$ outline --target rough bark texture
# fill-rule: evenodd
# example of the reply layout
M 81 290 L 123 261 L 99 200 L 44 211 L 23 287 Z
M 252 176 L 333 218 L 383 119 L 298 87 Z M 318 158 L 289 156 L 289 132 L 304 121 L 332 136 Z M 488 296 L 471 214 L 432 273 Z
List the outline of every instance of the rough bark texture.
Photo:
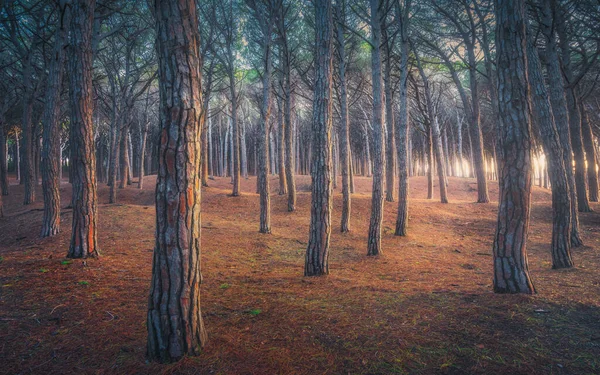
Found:
M 409 191 L 409 155 L 408 151 L 409 147 L 409 137 L 408 90 L 408 54 L 409 50 L 408 29 L 409 11 L 410 1 L 402 10 L 399 1 L 396 8 L 396 16 L 400 23 L 400 29 L 401 46 L 400 57 L 399 110 L 396 134 L 397 159 L 398 163 L 398 209 L 396 221 L 395 235 L 402 236 L 407 236 L 409 203 L 408 197 Z
M 58 9 L 60 16 L 59 25 L 55 33 L 54 48 L 50 64 L 46 92 L 44 112 L 42 119 L 43 129 L 43 145 L 41 161 L 42 186 L 44 202 L 44 210 L 42 222 L 41 237 L 55 236 L 60 230 L 60 182 L 59 178 L 60 158 L 60 131 L 58 120 L 60 109 L 60 96 L 63 78 L 65 55 L 64 51 L 68 24 L 68 8 L 62 4 Z
M 385 162 L 385 151 L 383 147 L 383 110 L 382 69 L 380 48 L 381 44 L 381 31 L 379 5 L 379 0 L 370 0 L 371 17 L 370 17 L 372 38 L 371 45 L 372 86 L 373 94 L 373 156 L 374 160 L 371 214 L 368 238 L 367 255 L 378 255 L 382 253 L 381 238 L 383 215 L 384 194 L 383 190 Z
M 272 72 L 273 68 L 272 63 L 272 53 L 271 34 L 273 30 L 272 24 L 266 20 L 264 15 L 257 15 L 262 17 L 263 39 L 263 60 L 264 66 L 262 84 L 262 99 L 257 141 L 258 165 L 257 188 L 259 194 L 260 206 L 260 212 L 259 233 L 271 233 L 270 200 L 269 167 L 269 125 L 271 110 L 271 88 Z
M 164 362 L 174 362 L 186 355 L 197 355 L 207 340 L 200 309 L 200 286 L 202 278 L 200 270 L 201 192 L 201 181 L 200 170 L 202 119 L 201 60 L 199 53 L 200 36 L 194 0 L 154 0 L 156 22 L 159 66 L 160 98 L 160 138 L 159 167 L 156 190 L 156 238 L 147 319 L 148 336 L 147 353 L 149 359 Z
M 315 0 L 316 50 L 316 65 L 313 103 L 311 175 L 312 182 L 311 203 L 311 217 L 309 233 L 309 239 L 306 254 L 304 276 L 316 276 L 329 274 L 328 260 L 331 229 L 332 192 L 332 152 L 331 148 L 332 108 L 331 96 L 332 90 L 332 55 L 333 51 L 332 42 L 333 31 L 332 16 L 332 0 Z
M 351 204 L 350 183 L 350 159 L 349 150 L 350 146 L 349 133 L 348 100 L 346 77 L 346 63 L 345 35 L 344 28 L 345 16 L 344 1 L 336 1 L 336 11 L 337 21 L 336 36 L 338 59 L 338 67 L 340 91 L 339 95 L 340 105 L 340 164 L 342 179 L 342 209 L 340 230 L 343 233 L 350 231 Z
M 545 84 L 540 60 L 531 34 L 527 34 L 527 44 L 528 70 L 533 112 L 537 120 L 546 157 L 552 186 L 552 196 L 553 224 L 551 248 L 553 268 L 568 268 L 573 266 L 570 249 L 571 249 L 570 229 L 571 219 L 571 202 L 566 171 L 564 163 L 563 152 L 555 122 L 551 111 L 548 93 Z
M 499 115 L 502 122 L 499 133 L 503 155 L 500 176 L 499 206 L 497 228 L 493 246 L 494 278 L 493 288 L 496 293 L 534 293 L 535 289 L 529 275 L 526 248 L 529 227 L 531 188 L 531 155 L 530 112 L 528 100 L 528 86 L 526 46 L 525 8 L 523 0 L 496 0 L 496 38 L 499 96 Z
M 387 24 L 382 29 L 383 47 L 385 55 L 384 73 L 385 107 L 385 116 L 387 135 L 386 150 L 385 154 L 386 158 L 386 168 L 385 172 L 386 184 L 386 195 L 385 200 L 389 202 L 394 202 L 395 179 L 396 163 L 396 154 L 395 123 L 393 106 L 392 57 L 391 49 L 389 37 L 387 31 Z
M 72 233 L 69 251 L 67 256 L 71 258 L 84 258 L 98 255 L 97 234 L 97 217 L 96 168 L 94 134 L 92 117 L 93 111 L 92 66 L 92 29 L 95 4 L 95 0 L 78 0 L 73 2 L 70 25 L 71 47 L 69 58 L 69 71 L 71 111 L 71 133 L 72 163 L 71 173 L 73 178 L 72 191 L 72 204 L 73 210 Z
M 585 156 L 582 139 L 581 120 L 578 103 L 579 99 L 573 84 L 573 76 L 571 60 L 571 52 L 563 12 L 564 10 L 557 6 L 556 0 L 554 12 L 555 20 L 554 26 L 558 33 L 561 52 L 561 70 L 563 74 L 565 87 L 565 94 L 568 114 L 571 143 L 575 165 L 575 184 L 577 195 L 577 208 L 579 212 L 591 212 L 587 192 L 586 170 L 585 163 Z
M 577 194 L 573 169 L 573 157 L 570 137 L 569 120 L 563 84 L 563 80 L 557 48 L 551 0 L 541 0 L 542 21 L 540 24 L 542 32 L 546 40 L 545 59 L 548 77 L 548 83 L 551 105 L 563 152 L 564 163 L 568 181 L 571 204 L 571 243 L 574 248 L 583 245 L 579 228 L 579 214 L 577 208 Z

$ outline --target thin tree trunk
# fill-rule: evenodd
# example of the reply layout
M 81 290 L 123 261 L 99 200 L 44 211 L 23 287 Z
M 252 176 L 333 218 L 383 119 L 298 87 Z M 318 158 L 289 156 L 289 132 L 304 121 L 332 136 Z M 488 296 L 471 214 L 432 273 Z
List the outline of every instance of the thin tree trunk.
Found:
M 351 168 L 350 167 L 350 148 L 349 131 L 348 98 L 346 76 L 346 63 L 345 34 L 344 27 L 346 16 L 345 2 L 341 1 L 336 1 L 336 14 L 337 18 L 336 29 L 336 48 L 338 55 L 338 69 L 340 89 L 339 99 L 340 101 L 340 149 L 342 184 L 342 205 L 341 224 L 340 229 L 342 233 L 350 231 L 351 204 L 350 181 Z
M 44 210 L 42 222 L 41 237 L 54 236 L 60 232 L 60 182 L 59 178 L 60 158 L 60 129 L 59 125 L 60 99 L 63 77 L 65 57 L 64 50 L 69 20 L 68 7 L 62 3 L 58 7 L 60 23 L 55 33 L 54 48 L 50 64 L 46 92 L 44 112 L 42 120 L 43 128 L 43 145 L 41 170 L 42 176 L 42 186 L 44 202 Z
M 0 194 L 5 196 L 9 195 L 9 182 L 8 178 L 7 157 L 7 138 L 4 131 L 3 126 L 4 122 L 3 119 L 0 119 Z
M 596 168 L 596 155 L 592 131 L 587 113 L 582 102 L 580 101 L 579 112 L 580 110 L 582 135 L 583 145 L 585 150 L 588 182 L 589 196 L 589 200 L 592 202 L 598 202 L 598 174 Z
M 187 355 L 198 355 L 207 338 L 202 319 L 200 301 L 200 284 L 202 280 L 200 265 L 201 198 L 200 179 L 201 133 L 203 129 L 202 123 L 201 58 L 199 54 L 200 40 L 196 4 L 193 0 L 173 2 L 169 0 L 155 0 L 155 6 L 159 67 L 161 126 L 159 169 L 156 192 L 156 241 L 154 250 L 152 280 L 148 305 L 147 322 L 148 335 L 147 352 L 149 359 L 164 362 L 176 361 Z
M 381 31 L 379 5 L 379 0 L 370 0 L 371 17 L 370 18 L 372 36 L 371 45 L 372 86 L 373 94 L 373 145 L 374 163 L 371 214 L 368 238 L 367 255 L 373 256 L 382 254 L 381 238 L 383 215 L 384 194 L 383 190 L 385 162 L 385 150 L 383 147 L 384 129 L 383 118 L 383 105 L 382 72 L 380 47 L 381 45 Z
M 69 56 L 69 73 L 71 105 L 71 131 L 72 165 L 71 172 L 73 173 L 72 196 L 73 217 L 71 242 L 67 258 L 82 258 L 98 256 L 99 252 L 97 241 L 97 190 L 95 171 L 96 164 L 94 147 L 93 106 L 92 73 L 92 34 L 95 0 L 77 0 L 72 3 L 70 24 L 71 48 Z
M 286 124 L 283 118 L 283 105 L 280 99 L 280 103 L 278 107 L 278 141 L 277 139 L 278 145 L 277 149 L 278 155 L 278 164 L 279 186 L 279 195 L 287 195 L 287 184 L 285 166 L 285 128 Z

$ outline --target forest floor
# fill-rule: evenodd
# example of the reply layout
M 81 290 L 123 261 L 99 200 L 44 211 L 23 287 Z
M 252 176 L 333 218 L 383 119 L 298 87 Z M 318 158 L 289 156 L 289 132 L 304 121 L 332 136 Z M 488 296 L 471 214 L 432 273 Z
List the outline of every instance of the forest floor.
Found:
M 593 204 L 596 213 L 581 214 L 581 227 L 586 246 L 574 250 L 575 270 L 552 270 L 549 246 L 551 235 L 551 198 L 549 190 L 534 188 L 528 262 L 538 295 L 494 295 L 491 284 L 491 255 L 497 204 L 476 204 L 475 180 L 450 178 L 449 205 L 427 200 L 425 178 L 411 178 L 410 235 L 403 238 L 394 236 L 396 203 L 385 203 L 383 256 L 366 257 L 366 241 L 370 210 L 370 179 L 358 177 L 352 203 L 352 231 L 346 235 L 338 232 L 341 204 L 340 189 L 335 193 L 329 277 L 303 278 L 303 267 L 310 213 L 309 176 L 298 176 L 298 212 L 287 213 L 286 197 L 277 195 L 277 178 L 272 178 L 272 235 L 258 234 L 258 203 L 254 179 L 243 181 L 244 196 L 231 198 L 229 179 L 219 178 L 203 189 L 202 240 L 202 309 L 209 340 L 201 356 L 170 365 L 147 363 L 145 357 L 147 299 L 151 273 L 154 238 L 154 177 L 148 177 L 143 191 L 131 187 L 118 191 L 119 204 L 108 205 L 108 189 L 103 183 L 99 190 L 99 241 L 102 257 L 85 261 L 65 259 L 70 237 L 71 210 L 64 208 L 61 216 L 64 232 L 53 238 L 39 239 L 42 203 L 22 207 L 22 187 L 11 185 L 11 196 L 4 197 L 6 217 L 0 220 L 0 374 L 18 374 L 462 374 L 600 374 L 600 204 Z M 62 183 L 63 208 L 70 204 L 70 184 Z M 491 198 L 497 200 L 497 184 L 490 183 Z

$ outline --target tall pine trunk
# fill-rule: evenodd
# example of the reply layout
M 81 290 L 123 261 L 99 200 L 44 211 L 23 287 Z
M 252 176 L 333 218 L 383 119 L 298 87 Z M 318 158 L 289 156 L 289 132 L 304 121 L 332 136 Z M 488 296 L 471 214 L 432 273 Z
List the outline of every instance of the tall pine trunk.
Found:
M 329 266 L 328 262 L 331 230 L 331 216 L 333 195 L 332 186 L 332 152 L 331 148 L 332 118 L 332 60 L 333 54 L 332 38 L 333 34 L 332 11 L 332 0 L 314 0 L 316 33 L 315 78 L 313 101 L 311 175 L 312 184 L 311 191 L 311 214 L 308 245 L 306 251 L 304 276 L 314 276 L 325 275 L 329 273 Z
M 398 209 L 396 221 L 395 235 L 400 236 L 406 236 L 408 231 L 409 193 L 409 173 L 411 153 L 409 151 L 409 141 L 410 137 L 409 124 L 408 89 L 408 79 L 409 69 L 408 60 L 409 44 L 408 33 L 409 7 L 401 8 L 399 2 L 396 3 L 396 16 L 400 23 L 400 62 L 399 103 L 398 126 L 396 130 L 396 139 L 398 170 Z
M 207 338 L 202 319 L 200 307 L 200 286 L 202 279 L 200 270 L 201 192 L 200 171 L 202 119 L 201 58 L 199 54 L 200 40 L 196 4 L 193 0 L 172 1 L 168 0 L 156 0 L 154 4 L 158 47 L 161 122 L 159 167 L 156 190 L 156 238 L 147 319 L 148 336 L 147 353 L 149 359 L 164 362 L 174 362 L 186 355 L 198 355 Z
M 372 192 L 371 213 L 368 238 L 367 255 L 378 255 L 382 253 L 381 239 L 383 215 L 384 194 L 383 190 L 385 162 L 385 150 L 383 146 L 384 133 L 383 114 L 382 68 L 380 48 L 381 44 L 380 6 L 380 0 L 370 0 L 370 6 L 371 14 L 370 18 L 372 38 L 371 45 L 372 88 L 373 94 L 373 156 L 374 160 Z
M 502 122 L 499 137 L 503 153 L 500 177 L 499 203 L 497 229 L 493 246 L 494 278 L 493 286 L 495 293 L 534 293 L 535 289 L 529 275 L 526 247 L 529 227 L 531 196 L 531 132 L 528 97 L 528 86 L 526 46 L 525 7 L 523 0 L 496 0 L 496 34 L 499 98 L 499 115 Z
M 69 9 L 62 2 L 58 9 L 60 15 L 59 24 L 55 33 L 54 48 L 50 64 L 46 92 L 44 112 L 42 120 L 43 128 L 43 147 L 41 161 L 42 187 L 44 202 L 44 210 L 42 222 L 41 237 L 55 236 L 60 230 L 60 182 L 59 178 L 60 158 L 60 128 L 59 124 L 60 98 L 63 78 L 65 55 L 64 51 L 67 33 Z
M 336 1 L 336 15 L 337 21 L 336 26 L 336 48 L 338 55 L 338 68 L 340 91 L 339 97 L 340 103 L 340 164 L 342 179 L 342 209 L 340 230 L 343 233 L 350 231 L 351 204 L 350 181 L 350 146 L 349 133 L 348 98 L 346 76 L 346 60 L 345 37 L 344 26 L 346 17 L 344 1 Z
M 95 0 L 75 0 L 72 5 L 72 11 L 70 24 L 71 48 L 68 67 L 69 71 L 71 112 L 72 181 L 72 204 L 73 210 L 72 233 L 69 251 L 67 256 L 71 258 L 84 258 L 98 255 L 97 234 L 97 189 L 95 172 L 96 168 L 93 119 L 92 60 L 92 31 L 94 16 Z

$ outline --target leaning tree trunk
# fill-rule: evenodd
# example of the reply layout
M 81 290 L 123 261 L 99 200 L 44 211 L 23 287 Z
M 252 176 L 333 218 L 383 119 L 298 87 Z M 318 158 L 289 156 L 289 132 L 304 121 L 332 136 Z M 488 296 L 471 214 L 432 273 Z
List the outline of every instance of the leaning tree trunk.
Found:
M 379 5 L 379 0 L 370 0 L 372 37 L 371 44 L 372 87 L 373 93 L 373 156 L 374 160 L 373 181 L 370 224 L 369 227 L 367 255 L 372 256 L 382 254 L 381 238 L 383 215 L 384 194 L 383 190 L 385 161 L 385 150 L 383 147 L 383 106 L 382 73 L 380 45 L 381 47 L 381 31 Z
M 156 190 L 156 236 L 147 320 L 148 335 L 147 352 L 149 359 L 164 362 L 174 362 L 186 355 L 198 355 L 207 338 L 202 319 L 200 307 L 200 285 L 202 278 L 200 270 L 201 192 L 200 170 L 202 121 L 201 58 L 199 54 L 200 39 L 195 0 L 172 1 L 168 0 L 155 0 L 155 9 L 159 70 L 161 125 L 159 167 Z
M 59 178 L 60 158 L 60 127 L 58 122 L 60 107 L 60 96 L 63 78 L 65 55 L 64 50 L 66 39 L 68 23 L 68 8 L 62 3 L 59 9 L 60 15 L 60 23 L 55 33 L 54 49 L 50 63 L 46 92 L 44 112 L 42 120 L 43 128 L 43 147 L 41 161 L 42 187 L 44 202 L 44 210 L 42 222 L 41 237 L 54 236 L 60 232 L 60 182 Z
M 333 199 L 332 182 L 332 156 L 331 143 L 332 121 L 332 54 L 333 50 L 332 41 L 333 32 L 332 15 L 332 0 L 314 0 L 315 12 L 316 40 L 317 47 L 313 106 L 312 133 L 312 160 L 311 177 L 312 181 L 311 194 L 311 215 L 309 237 L 305 260 L 304 276 L 311 276 L 325 275 L 329 273 L 328 261 L 331 229 L 331 215 Z
M 96 168 L 93 119 L 92 60 L 92 32 L 94 17 L 95 0 L 75 0 L 72 5 L 72 11 L 70 24 L 71 48 L 69 56 L 69 70 L 71 113 L 71 130 L 72 166 L 71 170 L 73 174 L 72 195 L 73 218 L 70 248 L 67 257 L 72 258 L 84 258 L 98 255 L 97 236 L 97 189 L 95 172 Z
M 577 193 L 575 185 L 575 179 L 572 166 L 573 164 L 573 156 L 570 137 L 569 124 L 569 120 L 561 70 L 560 61 L 557 49 L 552 8 L 551 4 L 552 0 L 542 0 L 542 17 L 541 28 L 546 40 L 545 62 L 547 70 L 551 105 L 563 152 L 564 163 L 568 181 L 571 204 L 571 243 L 574 248 L 583 245 L 579 228 L 579 214 L 577 208 Z
M 499 133 L 503 153 L 500 178 L 499 206 L 497 228 L 493 248 L 494 274 L 493 288 L 496 293 L 534 293 L 535 289 L 529 275 L 526 248 L 529 227 L 531 196 L 531 129 L 529 116 L 527 62 L 526 49 L 525 6 L 523 0 L 496 0 L 496 34 L 499 98 L 499 115 L 502 122 Z
M 527 35 L 527 42 L 528 71 L 533 111 L 537 119 L 552 184 L 552 194 L 553 224 L 551 248 L 553 268 L 572 268 L 570 229 L 571 217 L 571 203 L 567 177 L 561 144 L 554 118 L 551 111 L 549 98 L 543 76 L 541 63 L 534 43 L 532 35 Z M 526 29 L 529 33 L 530 27 Z

